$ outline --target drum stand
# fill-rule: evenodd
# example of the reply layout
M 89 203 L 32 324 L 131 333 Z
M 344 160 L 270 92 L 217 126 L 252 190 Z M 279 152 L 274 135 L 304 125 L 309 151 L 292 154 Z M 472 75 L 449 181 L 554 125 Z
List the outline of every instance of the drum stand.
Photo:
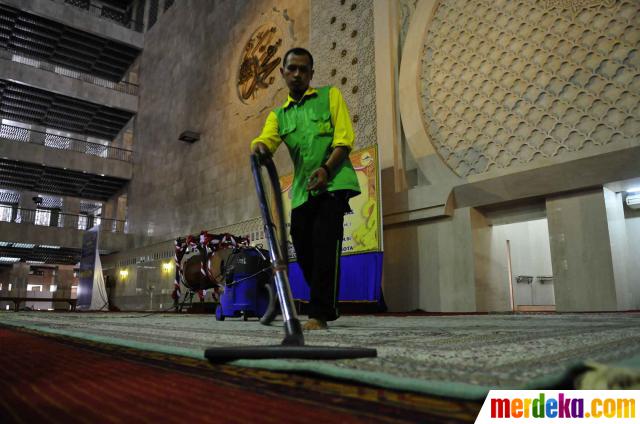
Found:
M 190 309 L 193 308 L 193 299 L 196 293 L 196 291 L 192 290 L 192 289 L 185 286 L 186 287 L 186 291 L 183 297 L 182 302 L 179 302 L 177 312 L 182 312 L 182 310 L 187 302 L 188 302 L 188 306 Z
M 349 347 L 317 346 L 305 345 L 302 329 L 296 313 L 288 279 L 288 262 L 283 208 L 279 180 L 275 165 L 271 159 L 262 160 L 266 169 L 273 189 L 274 199 L 278 217 L 278 230 L 280 234 L 280 242 L 278 242 L 275 225 L 268 205 L 261 172 L 261 162 L 255 154 L 251 156 L 251 166 L 258 197 L 274 275 L 277 295 L 281 308 L 284 324 L 285 335 L 280 345 L 224 347 L 209 348 L 205 352 L 205 356 L 211 363 L 218 363 L 241 359 L 263 359 L 286 358 L 313 359 L 342 359 L 368 357 L 377 357 L 377 349 Z
M 187 297 L 190 298 L 188 299 L 190 307 L 193 303 L 193 298 L 195 294 L 195 292 L 188 288 L 187 289 L 183 297 L 183 300 L 179 304 L 178 312 L 182 312 L 182 310 L 184 306 L 187 301 Z

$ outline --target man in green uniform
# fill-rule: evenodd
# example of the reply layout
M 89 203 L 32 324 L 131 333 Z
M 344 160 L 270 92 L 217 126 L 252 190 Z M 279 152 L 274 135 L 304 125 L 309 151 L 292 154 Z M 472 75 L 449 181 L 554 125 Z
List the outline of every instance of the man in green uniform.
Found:
M 343 234 L 343 216 L 349 210 L 348 199 L 360 193 L 359 183 L 348 155 L 353 146 L 354 134 L 347 107 L 339 90 L 334 87 L 311 88 L 310 83 L 313 76 L 313 58 L 310 52 L 302 48 L 293 48 L 285 54 L 280 72 L 289 90 L 288 99 L 282 106 L 270 112 L 260 136 L 252 141 L 250 149 L 261 157 L 270 157 L 284 140 L 294 164 L 294 177 L 292 192 L 291 234 L 298 261 L 310 290 L 309 319 L 302 328 L 308 330 L 327 329 L 327 321 L 336 320 L 339 316 L 337 305 L 340 272 L 339 267 Z

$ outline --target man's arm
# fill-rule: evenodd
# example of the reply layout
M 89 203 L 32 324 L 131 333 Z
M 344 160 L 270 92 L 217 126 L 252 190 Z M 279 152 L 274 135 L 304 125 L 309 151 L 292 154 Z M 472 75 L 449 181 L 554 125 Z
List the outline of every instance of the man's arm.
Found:
M 257 138 L 253 140 L 250 147 L 252 152 L 257 154 L 259 158 L 269 158 L 282 141 L 279 135 L 278 121 L 277 117 L 273 111 L 271 111 L 267 118 L 261 133 Z
M 330 92 L 330 105 L 331 119 L 334 126 L 334 137 L 331 146 L 333 150 L 328 160 L 311 174 L 307 190 L 313 190 L 324 189 L 338 168 L 347 157 L 353 146 L 354 142 L 354 134 L 347 106 L 339 90 L 335 87 L 331 87 Z
M 329 94 L 331 119 L 334 127 L 334 137 L 331 146 L 333 148 L 340 146 L 346 147 L 349 152 L 353 149 L 355 137 L 348 108 L 339 89 L 331 86 Z

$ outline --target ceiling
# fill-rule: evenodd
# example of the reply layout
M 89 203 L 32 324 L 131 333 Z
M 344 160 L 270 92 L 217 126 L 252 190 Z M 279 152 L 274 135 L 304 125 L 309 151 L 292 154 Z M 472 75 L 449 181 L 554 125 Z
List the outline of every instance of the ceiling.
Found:
M 82 134 L 109 140 L 114 139 L 134 114 L 129 112 L 81 100 L 10 81 L 0 79 L 0 117 L 12 120 L 40 125 L 44 127 L 65 130 L 73 133 Z
M 127 10 L 133 4 L 134 0 L 101 0 L 102 3 L 124 10 Z
M 0 3 L 0 48 L 39 59 L 71 69 L 86 73 L 115 82 L 120 81 L 139 54 L 141 50 L 131 46 L 91 34 L 11 7 Z M 115 3 L 129 3 L 123 1 Z
M 127 180 L 109 176 L 104 176 L 70 170 L 66 170 L 30 163 L 0 159 L 0 186 L 20 190 L 26 190 L 64 196 L 78 197 L 88 199 L 106 201 L 122 189 L 126 185 Z
M 81 253 L 81 249 L 65 248 L 57 248 L 43 247 L 39 245 L 14 243 L 9 243 L 0 241 L 0 266 L 10 266 L 15 259 L 9 260 L 9 258 L 19 258 L 26 261 L 43 262 L 46 264 L 59 264 L 63 265 L 68 264 L 75 264 L 80 261 Z M 14 247 L 14 245 L 23 246 L 25 247 Z
M 121 81 L 140 53 L 140 49 L 73 28 L 0 3 L 0 48 L 18 55 L 37 59 L 58 66 L 115 82 Z M 134 115 L 130 112 L 92 103 L 22 84 L 11 80 L 0 79 L 0 117 L 12 120 L 108 140 L 113 140 Z M 39 164 L 0 159 L 0 187 L 81 198 L 88 206 L 93 201 L 106 201 L 123 189 L 128 181 L 123 179 L 55 168 Z M 0 266 L 9 266 L 18 259 L 36 264 L 75 264 L 80 261 L 81 249 L 0 241 Z M 129 20 L 132 0 L 102 0 L 102 16 L 115 20 L 119 17 Z M 1 198 L 5 203 L 16 203 L 16 194 L 0 190 Z M 85 0 L 64 0 L 73 6 L 88 8 L 90 3 Z

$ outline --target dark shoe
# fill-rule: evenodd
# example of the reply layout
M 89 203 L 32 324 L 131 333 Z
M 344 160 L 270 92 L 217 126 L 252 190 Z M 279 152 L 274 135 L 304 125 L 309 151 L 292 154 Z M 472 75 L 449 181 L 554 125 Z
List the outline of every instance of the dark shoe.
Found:
M 303 330 L 309 330 L 307 331 L 318 330 L 326 330 L 328 327 L 326 321 L 321 320 L 319 319 L 311 318 L 303 325 Z

